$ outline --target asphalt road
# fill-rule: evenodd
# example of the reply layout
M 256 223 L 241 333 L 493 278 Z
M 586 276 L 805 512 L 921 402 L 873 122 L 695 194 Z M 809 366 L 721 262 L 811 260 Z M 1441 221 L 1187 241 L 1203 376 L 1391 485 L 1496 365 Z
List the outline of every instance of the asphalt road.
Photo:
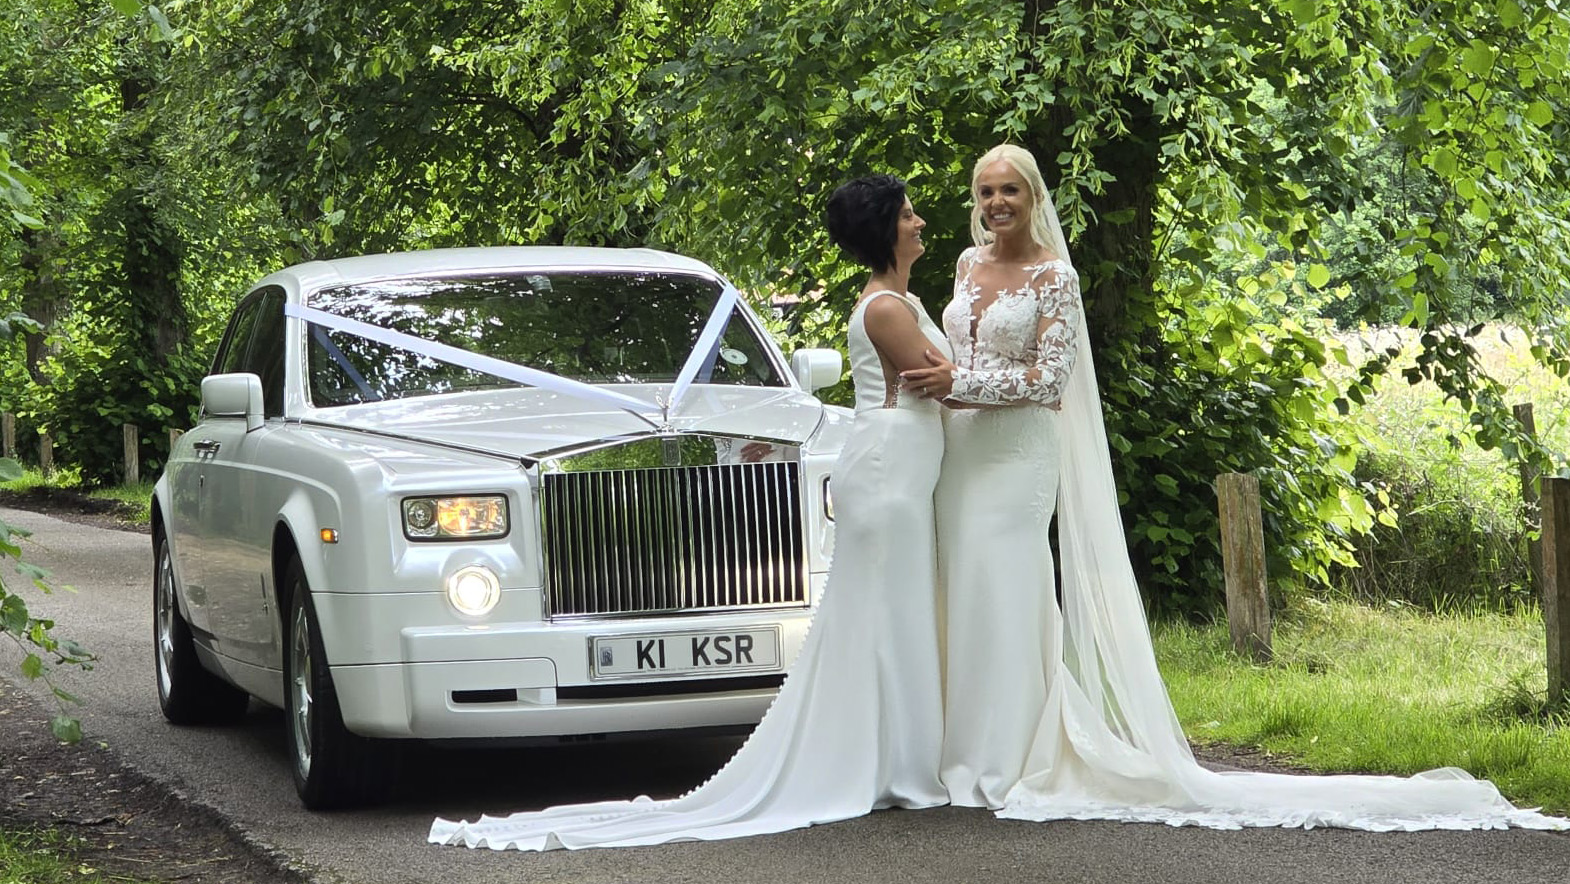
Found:
M 858 820 L 767 837 L 650 848 L 521 854 L 430 846 L 424 841 L 432 816 L 462 817 L 643 793 L 661 796 L 681 792 L 716 770 L 738 743 L 733 738 L 510 750 L 421 750 L 412 754 L 408 781 L 396 802 L 375 810 L 313 815 L 298 806 L 285 764 L 282 715 L 255 703 L 244 724 L 224 729 L 181 729 L 166 724 L 158 711 L 153 680 L 149 539 L 141 534 L 88 527 L 33 513 L 0 508 L 0 518 L 35 532 L 24 553 L 77 591 L 31 600 L 32 607 L 101 657 L 94 672 L 65 674 L 60 683 L 87 701 L 81 715 L 88 739 L 103 740 L 136 767 L 226 816 L 251 837 L 322 881 L 358 884 L 533 882 L 727 882 L 914 882 L 938 884 L 1002 881 L 1296 884 L 1302 882 L 1474 882 L 1563 884 L 1570 879 L 1570 835 L 1522 831 L 1375 834 L 1330 830 L 1252 830 L 1225 832 L 1144 824 L 1000 822 L 981 810 L 881 811 Z M 0 651 L 0 676 L 17 683 L 14 650 Z

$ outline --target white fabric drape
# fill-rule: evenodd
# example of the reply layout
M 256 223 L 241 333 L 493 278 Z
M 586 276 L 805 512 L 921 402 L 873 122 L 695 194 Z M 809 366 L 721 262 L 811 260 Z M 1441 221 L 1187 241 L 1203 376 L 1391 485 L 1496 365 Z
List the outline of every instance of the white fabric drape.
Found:
M 1015 819 L 1106 819 L 1229 828 L 1245 826 L 1334 826 L 1377 831 L 1521 827 L 1555 829 L 1570 827 L 1570 821 L 1511 806 L 1493 785 L 1456 768 L 1441 768 L 1408 778 L 1364 775 L 1304 776 L 1246 772 L 1212 772 L 1196 763 L 1170 702 L 1156 660 L 1121 521 L 1088 332 L 1082 322 L 1078 332 L 1079 352 L 1064 395 L 1058 428 L 1060 480 L 1057 516 L 1062 587 L 1062 641 L 1045 641 L 1043 647 L 1061 647 L 1061 660 L 1043 660 L 1050 687 L 1019 782 L 1009 792 L 998 816 Z M 1046 205 L 1058 255 L 1068 257 L 1051 200 Z M 1054 589 L 1048 584 L 1038 590 L 1050 596 Z

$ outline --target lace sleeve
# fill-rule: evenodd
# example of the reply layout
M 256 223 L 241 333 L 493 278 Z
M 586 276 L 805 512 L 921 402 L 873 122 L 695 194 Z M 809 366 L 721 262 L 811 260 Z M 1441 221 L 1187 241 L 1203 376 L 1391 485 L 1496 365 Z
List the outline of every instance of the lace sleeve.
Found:
M 1078 331 L 1083 319 L 1078 277 L 1072 269 L 1054 268 L 1052 275 L 1037 291 L 1036 329 L 1033 365 L 1030 354 L 1023 352 L 1017 366 L 981 370 L 960 368 L 956 370 L 950 398 L 962 402 L 983 405 L 1005 405 L 1027 401 L 1054 408 L 1060 405 L 1063 391 L 1074 366 Z

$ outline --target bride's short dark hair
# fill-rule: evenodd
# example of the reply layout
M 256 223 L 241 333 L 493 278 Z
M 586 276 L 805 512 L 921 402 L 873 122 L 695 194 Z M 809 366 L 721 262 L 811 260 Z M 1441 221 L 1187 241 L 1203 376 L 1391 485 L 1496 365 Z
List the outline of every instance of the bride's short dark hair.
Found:
M 894 264 L 899 216 L 906 197 L 906 183 L 902 180 L 889 174 L 874 174 L 853 179 L 836 188 L 828 200 L 826 216 L 828 231 L 832 240 L 858 262 L 879 273 L 889 270 Z

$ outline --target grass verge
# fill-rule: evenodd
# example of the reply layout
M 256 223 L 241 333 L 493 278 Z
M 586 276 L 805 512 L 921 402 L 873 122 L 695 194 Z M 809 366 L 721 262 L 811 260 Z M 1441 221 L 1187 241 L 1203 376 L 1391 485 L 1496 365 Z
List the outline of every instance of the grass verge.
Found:
M 59 470 L 47 477 L 35 468 L 28 468 L 21 477 L 13 481 L 0 483 L 0 490 L 14 494 L 53 498 L 58 502 L 67 503 L 83 501 L 101 503 L 104 508 L 112 509 L 117 518 L 130 523 L 146 526 L 150 519 L 150 504 L 154 481 L 145 481 L 132 485 L 122 485 L 91 488 L 82 486 L 78 473 L 71 469 Z
M 1406 774 L 1453 765 L 1493 781 L 1517 806 L 1538 806 L 1560 815 L 1570 811 L 1570 720 L 1545 710 L 1546 676 L 1542 618 L 1537 611 L 1433 615 L 1407 607 L 1379 609 L 1352 604 L 1305 601 L 1278 621 L 1272 635 L 1276 661 L 1268 666 L 1251 665 L 1231 653 L 1226 625 L 1161 624 L 1154 629 L 1157 654 L 1178 715 L 1190 740 L 1258 747 L 1318 771 Z
M 143 880 L 102 872 L 78 856 L 82 843 L 55 829 L 0 829 L 0 884 L 120 884 L 149 884 Z
M 144 525 L 148 524 L 150 517 L 150 504 L 154 481 L 146 481 L 133 485 L 119 485 L 96 489 L 87 492 L 89 497 L 117 502 L 120 506 L 120 515 L 129 521 Z

